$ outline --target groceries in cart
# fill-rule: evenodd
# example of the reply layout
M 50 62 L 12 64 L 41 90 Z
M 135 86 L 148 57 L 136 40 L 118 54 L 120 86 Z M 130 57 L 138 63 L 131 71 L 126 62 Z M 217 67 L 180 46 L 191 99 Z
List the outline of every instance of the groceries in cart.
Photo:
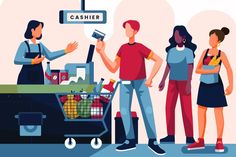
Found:
M 100 82 L 94 87 L 93 92 L 97 94 L 100 94 L 103 87 L 103 84 L 104 80 L 105 79 L 101 78 Z
M 70 94 L 60 95 L 59 98 L 61 105 L 62 103 L 64 113 L 67 119 L 84 119 L 82 118 L 89 119 L 102 119 L 103 117 L 105 108 L 110 101 L 112 93 L 114 92 L 114 84 L 116 81 L 111 79 L 109 84 L 103 85 L 102 86 L 102 82 L 105 80 L 102 78 L 99 84 L 95 87 L 94 88 L 93 93 L 88 93 L 84 91 L 80 91 L 79 93 L 76 93 L 72 91 Z
M 67 118 L 72 119 L 78 118 L 79 116 L 78 111 L 78 107 L 77 102 L 79 102 L 74 99 L 76 97 L 73 95 L 67 95 L 66 97 L 66 101 L 64 97 L 60 98 L 63 100 L 65 100 L 63 107 L 65 113 L 67 117 Z
M 99 119 L 103 118 L 103 107 L 104 107 L 99 98 L 95 98 L 93 104 L 92 102 L 91 111 L 91 119 Z
M 111 93 L 115 92 L 114 91 L 114 85 L 116 81 L 112 79 L 111 78 L 109 84 L 105 85 L 103 85 L 103 87 L 101 91 L 101 93 L 100 100 L 105 103 L 108 103 L 110 101 L 111 97 Z
M 65 147 L 72 150 L 76 146 L 76 142 L 75 138 L 84 137 L 92 137 L 91 144 L 92 148 L 99 149 L 102 145 L 102 140 L 99 138 L 108 133 L 109 129 L 105 121 L 109 114 L 109 109 L 111 109 L 112 101 L 119 85 L 121 84 L 121 82 L 117 82 L 114 89 L 115 80 L 110 80 L 110 83 L 103 85 L 104 78 L 100 82 L 97 86 L 96 85 L 90 94 L 84 91 L 76 92 L 71 91 L 67 93 L 57 93 L 56 96 L 63 113 L 65 122 L 77 122 L 73 124 L 79 125 L 77 124 L 81 122 L 89 127 L 90 126 L 94 128 L 94 123 L 96 123 L 96 126 L 102 127 L 104 129 L 94 129 L 95 132 L 88 133 L 87 131 L 73 134 L 69 133 L 63 135 L 66 137 L 65 142 Z
M 62 104 L 64 113 L 65 113 L 67 119 L 78 119 L 82 118 L 93 119 L 99 119 L 103 118 L 103 111 L 104 103 L 102 103 L 99 96 L 97 95 L 89 94 L 89 95 L 86 93 L 82 93 L 78 95 L 70 95 L 72 94 L 65 96 L 66 95 L 60 96 L 60 100 Z
M 89 98 L 87 99 L 83 99 L 79 102 L 77 106 L 78 106 L 78 111 L 77 109 L 80 118 L 90 118 L 91 116 L 91 108 L 93 101 L 93 100 Z
M 66 118 L 70 119 L 85 118 L 90 118 L 91 116 L 91 107 L 93 102 L 92 99 L 90 99 L 86 93 L 82 92 L 81 94 L 75 94 L 77 95 L 72 94 L 64 95 L 60 96 L 60 102 L 62 103 L 64 114 L 65 112 Z

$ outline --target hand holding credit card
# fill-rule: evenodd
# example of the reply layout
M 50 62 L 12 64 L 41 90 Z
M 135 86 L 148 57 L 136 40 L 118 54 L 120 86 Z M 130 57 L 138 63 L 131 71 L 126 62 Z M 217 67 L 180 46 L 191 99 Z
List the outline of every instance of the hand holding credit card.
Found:
M 104 39 L 106 34 L 102 32 L 95 29 L 94 33 L 93 31 L 92 37 L 96 39 L 100 39 L 102 42 Z

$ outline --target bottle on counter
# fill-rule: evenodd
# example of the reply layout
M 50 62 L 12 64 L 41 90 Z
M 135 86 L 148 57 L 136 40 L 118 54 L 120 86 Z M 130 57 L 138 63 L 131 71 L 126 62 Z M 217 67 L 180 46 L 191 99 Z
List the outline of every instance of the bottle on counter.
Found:
M 100 96 L 100 100 L 106 103 L 108 103 L 110 99 L 111 93 L 114 92 L 114 87 L 113 87 L 116 81 L 112 79 L 111 78 L 109 84 L 105 85 L 103 85 L 103 87 L 101 91 L 102 95 Z
M 44 83 L 47 85 L 52 84 L 51 79 L 52 81 L 52 78 L 50 66 L 50 62 L 47 62 L 47 67 L 45 72 Z
M 93 93 L 100 94 L 101 90 L 102 90 L 103 86 L 104 79 L 102 77 L 100 81 L 96 86 L 95 86 L 93 90 L 95 92 Z

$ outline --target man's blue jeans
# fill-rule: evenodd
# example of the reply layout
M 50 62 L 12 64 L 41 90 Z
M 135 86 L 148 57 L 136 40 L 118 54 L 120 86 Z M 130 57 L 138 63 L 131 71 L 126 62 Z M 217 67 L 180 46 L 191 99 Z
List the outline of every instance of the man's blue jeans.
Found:
M 139 103 L 142 113 L 146 129 L 147 134 L 149 139 L 156 139 L 156 132 L 154 120 L 153 109 L 149 91 L 148 87 L 145 84 L 145 78 L 144 80 L 140 80 L 128 81 L 130 83 L 126 84 L 121 83 L 120 92 L 120 110 L 122 119 L 126 134 L 126 138 L 129 139 L 133 139 L 135 138 L 132 120 L 131 113 L 131 107 L 133 94 L 134 89 L 138 98 Z M 124 80 L 123 80 L 122 82 L 128 82 Z

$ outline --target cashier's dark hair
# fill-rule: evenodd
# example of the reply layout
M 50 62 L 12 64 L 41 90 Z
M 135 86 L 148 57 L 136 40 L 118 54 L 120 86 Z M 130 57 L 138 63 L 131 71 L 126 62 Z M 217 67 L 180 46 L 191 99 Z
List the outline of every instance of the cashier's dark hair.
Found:
M 168 53 L 170 49 L 176 47 L 177 43 L 176 43 L 174 35 L 175 35 L 175 31 L 178 30 L 180 35 L 180 36 L 185 37 L 186 41 L 184 44 L 185 46 L 186 47 L 192 50 L 194 58 L 195 58 L 195 53 L 194 53 L 197 48 L 197 45 L 193 43 L 192 42 L 192 37 L 187 30 L 185 26 L 179 25 L 181 26 L 175 26 L 174 31 L 173 29 L 173 34 L 171 38 L 169 40 L 170 45 L 166 48 L 166 52 Z
M 44 23 L 43 22 L 35 21 L 37 20 L 32 20 L 30 21 L 29 21 L 26 31 L 24 35 L 25 38 L 28 39 L 32 39 L 33 38 L 32 33 L 32 31 L 30 30 L 35 29 L 41 24 L 43 28 L 44 27 Z M 39 40 L 42 38 L 42 34 L 41 36 L 36 39 Z

